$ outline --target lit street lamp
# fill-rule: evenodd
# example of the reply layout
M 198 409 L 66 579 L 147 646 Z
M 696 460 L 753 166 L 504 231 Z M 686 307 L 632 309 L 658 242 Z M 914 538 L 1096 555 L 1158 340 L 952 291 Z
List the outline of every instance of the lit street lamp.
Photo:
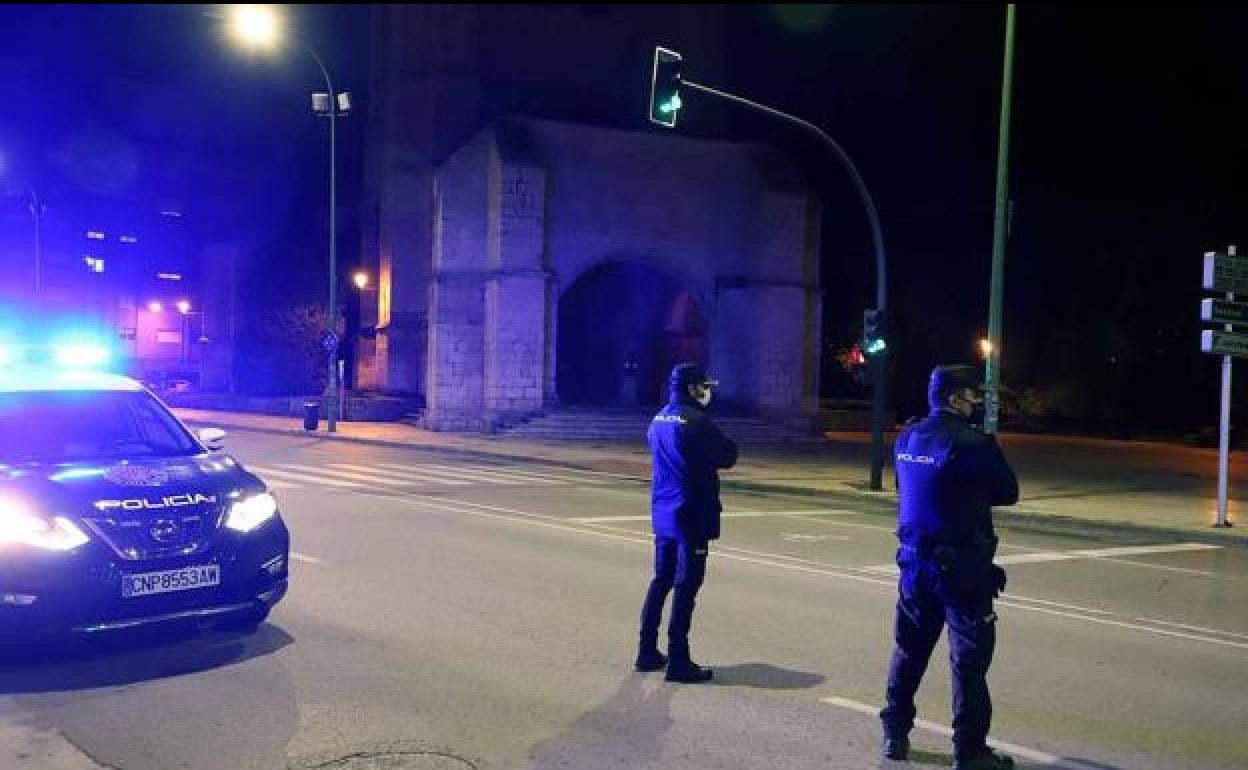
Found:
M 328 329 L 324 338 L 328 361 L 328 375 L 325 394 L 328 418 L 327 432 L 336 432 L 337 398 L 337 319 L 336 292 L 337 288 L 336 243 L 336 118 L 350 109 L 349 93 L 336 91 L 329 72 L 321 58 L 311 46 L 285 29 L 273 7 L 264 5 L 237 5 L 231 7 L 231 26 L 235 36 L 242 42 L 255 47 L 275 48 L 283 35 L 295 40 L 315 62 L 324 78 L 326 93 L 313 93 L 313 108 L 315 113 L 327 117 L 329 122 L 329 266 Z
M 353 282 L 357 289 L 361 291 L 369 290 L 369 274 L 361 270 L 355 272 L 353 275 Z

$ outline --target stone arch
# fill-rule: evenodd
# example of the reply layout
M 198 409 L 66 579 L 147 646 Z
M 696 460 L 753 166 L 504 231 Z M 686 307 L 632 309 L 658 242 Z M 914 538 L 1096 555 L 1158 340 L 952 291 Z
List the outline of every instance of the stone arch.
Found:
M 673 364 L 684 359 L 705 362 L 709 348 L 707 336 L 709 321 L 705 305 L 694 285 L 648 260 L 626 258 L 603 260 L 585 270 L 562 290 L 557 307 L 556 386 L 561 404 L 627 408 L 656 405 L 667 398 L 666 376 Z

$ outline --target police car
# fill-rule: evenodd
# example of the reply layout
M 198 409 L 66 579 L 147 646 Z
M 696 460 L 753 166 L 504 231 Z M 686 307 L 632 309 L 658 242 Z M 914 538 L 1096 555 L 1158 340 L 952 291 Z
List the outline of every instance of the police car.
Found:
M 57 351 L 56 366 L 24 366 L 0 350 L 0 644 L 67 632 L 85 634 L 181 621 L 249 627 L 260 624 L 287 591 L 289 536 L 274 499 L 263 482 L 220 449 L 225 432 L 210 428 L 193 435 L 149 390 L 128 377 L 74 367 L 104 358 L 92 348 Z

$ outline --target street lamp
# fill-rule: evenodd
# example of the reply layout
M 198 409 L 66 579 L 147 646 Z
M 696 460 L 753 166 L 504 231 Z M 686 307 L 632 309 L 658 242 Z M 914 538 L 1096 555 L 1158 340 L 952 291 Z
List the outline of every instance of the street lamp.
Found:
M 328 259 L 329 265 L 328 328 L 323 339 L 328 358 L 328 374 L 325 395 L 328 416 L 327 432 L 336 432 L 337 397 L 337 357 L 338 349 L 336 292 L 337 288 L 336 243 L 336 118 L 350 109 L 349 93 L 335 91 L 330 74 L 322 59 L 307 42 L 292 34 L 283 25 L 273 7 L 264 5 L 236 5 L 231 7 L 230 25 L 237 40 L 252 46 L 275 48 L 283 35 L 297 42 L 314 61 L 323 76 L 326 92 L 313 94 L 313 107 L 316 114 L 326 116 L 329 122 L 329 232 Z
M 987 358 L 991 355 L 994 349 L 992 342 L 990 338 L 981 338 L 979 341 L 980 352 L 982 357 Z
M 369 274 L 361 270 L 355 272 L 353 275 L 353 282 L 357 289 L 361 291 L 366 291 L 369 287 Z

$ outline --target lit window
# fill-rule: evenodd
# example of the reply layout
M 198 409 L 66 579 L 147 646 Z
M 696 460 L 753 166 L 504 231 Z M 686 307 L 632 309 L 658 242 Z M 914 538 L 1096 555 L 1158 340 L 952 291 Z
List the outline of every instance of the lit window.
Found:
M 106 237 L 105 233 L 101 231 L 90 230 L 85 233 L 85 238 L 93 240 L 104 240 Z
M 171 273 L 161 272 L 157 274 L 158 278 L 162 280 L 173 281 L 178 281 L 182 280 L 182 275 L 177 273 Z
M 137 243 L 138 240 L 136 236 L 130 235 L 123 235 L 119 237 L 119 241 L 123 243 L 131 243 L 129 244 Z

